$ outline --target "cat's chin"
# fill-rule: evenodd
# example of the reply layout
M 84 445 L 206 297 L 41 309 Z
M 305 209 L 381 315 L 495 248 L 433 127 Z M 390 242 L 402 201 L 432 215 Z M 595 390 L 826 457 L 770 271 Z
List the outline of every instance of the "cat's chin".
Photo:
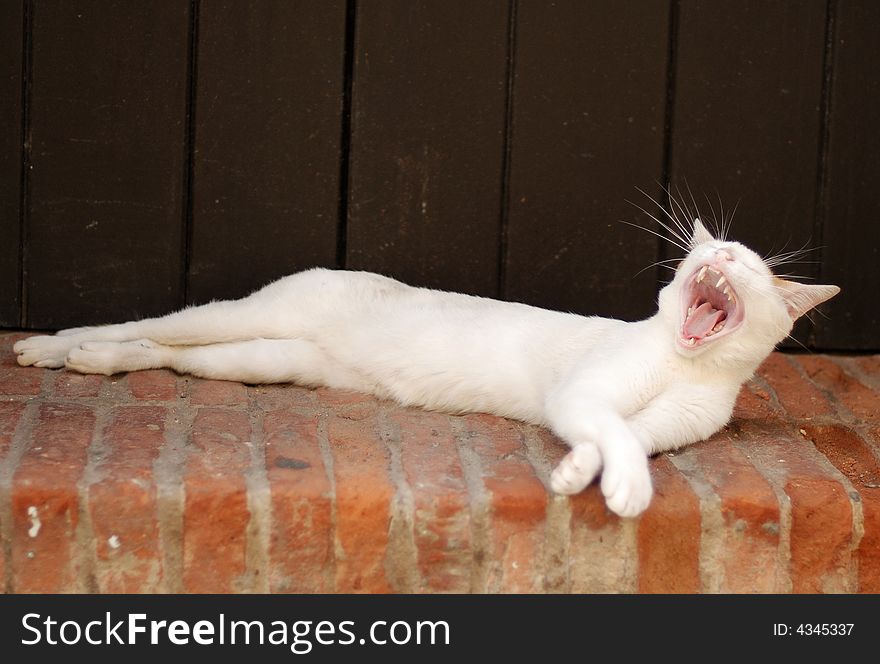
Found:
M 737 330 L 743 323 L 745 313 L 743 304 L 727 274 L 726 261 L 718 261 L 714 263 L 701 265 L 686 279 L 681 295 L 681 315 L 677 338 L 677 345 L 686 352 L 705 348 Z

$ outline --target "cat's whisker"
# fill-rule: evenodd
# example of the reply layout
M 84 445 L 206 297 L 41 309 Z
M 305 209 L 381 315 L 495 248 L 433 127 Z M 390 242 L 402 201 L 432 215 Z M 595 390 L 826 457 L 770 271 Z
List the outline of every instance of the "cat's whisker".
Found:
M 720 238 L 722 241 L 726 241 L 727 234 L 727 230 L 725 226 L 725 218 L 723 204 L 720 193 L 716 187 L 715 191 L 717 200 L 718 200 L 720 213 L 721 217 L 720 222 Z
M 819 250 L 823 248 L 822 246 L 814 247 L 809 247 L 805 244 L 801 248 L 787 252 L 782 252 L 765 259 L 765 263 L 771 267 L 787 263 L 818 263 L 821 261 L 814 261 L 800 260 L 800 257 Z
M 793 341 L 803 348 L 806 352 L 811 352 L 810 349 L 799 340 L 790 333 L 786 335 L 786 339 L 789 339 Z M 812 319 L 810 319 L 811 321 L 812 323 Z
M 685 185 L 692 202 L 698 218 L 702 219 L 703 216 L 699 209 L 698 204 L 697 204 L 692 191 L 686 178 L 685 181 Z
M 669 187 L 667 186 L 660 185 L 665 192 L 669 200 L 670 204 L 669 208 L 672 213 L 679 222 L 685 235 L 691 236 L 693 232 L 694 222 L 693 217 L 683 208 L 676 198 L 671 192 Z M 677 212 L 680 212 L 685 221 L 680 220 Z M 687 244 L 691 245 L 690 240 Z M 676 213 L 676 207 L 679 209 Z
M 809 239 L 798 249 L 787 251 L 785 249 L 791 241 L 790 237 L 783 246 L 781 250 L 777 253 L 764 256 L 764 262 L 769 266 L 778 265 L 785 262 L 794 262 L 794 258 L 819 249 L 821 247 L 808 248 L 810 241 Z
M 643 207 L 631 201 L 626 201 L 654 220 L 659 226 L 667 230 L 672 237 L 676 240 L 675 244 L 681 248 L 686 252 L 688 251 L 689 243 L 677 230 L 673 228 L 661 219 L 649 212 Z M 668 214 L 664 209 L 664 213 Z
M 777 277 L 787 279 L 794 279 L 798 280 L 803 279 L 808 280 L 812 280 L 815 278 L 808 275 L 804 275 L 789 273 L 773 273 Z
M 659 208 L 670 220 L 670 222 L 674 224 L 678 231 L 677 233 L 671 228 L 663 224 L 664 226 L 669 232 L 674 234 L 684 244 L 689 245 L 689 241 L 685 239 L 689 234 L 688 229 L 685 228 L 677 217 L 677 216 L 672 215 L 656 200 L 639 187 L 635 188 Z
M 724 238 L 726 241 L 727 235 L 731 229 L 733 221 L 736 213 L 738 209 L 741 199 L 738 199 L 734 206 L 734 208 L 730 215 L 728 222 L 727 230 Z
M 677 197 L 670 194 L 670 198 L 679 208 L 679 209 L 691 225 L 694 225 L 695 216 L 688 206 L 678 185 L 676 183 L 676 189 Z
M 724 240 L 723 223 L 723 215 L 720 223 L 714 207 L 708 195 L 704 194 L 707 204 L 709 205 L 716 237 L 719 239 Z
M 681 209 L 674 197 L 671 194 L 667 188 L 663 187 L 664 191 L 666 191 L 669 202 L 669 210 L 678 222 L 684 236 L 690 238 L 692 237 L 694 225 L 693 220 L 686 214 Z M 679 216 L 679 212 L 681 212 L 681 217 Z M 679 210 L 675 210 L 677 206 Z
M 678 269 L 676 267 L 671 265 L 667 265 L 667 263 L 680 263 L 680 259 L 674 258 L 676 259 L 669 259 L 659 260 L 652 263 L 646 266 L 634 274 L 632 278 L 634 278 L 638 276 L 642 273 L 654 267 L 662 267 L 671 270 L 674 272 Z
M 643 226 L 623 220 L 618 220 L 622 223 L 634 227 L 651 234 L 674 245 L 686 253 L 689 251 L 688 248 L 668 237 L 658 232 Z M 644 212 L 653 218 L 662 226 L 662 224 L 651 215 L 645 211 Z

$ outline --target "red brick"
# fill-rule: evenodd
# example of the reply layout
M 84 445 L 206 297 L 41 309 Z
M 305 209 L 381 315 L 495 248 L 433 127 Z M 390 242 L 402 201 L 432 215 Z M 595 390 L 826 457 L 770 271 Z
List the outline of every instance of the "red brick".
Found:
M 778 559 L 780 520 L 779 506 L 773 488 L 726 436 L 720 435 L 705 443 L 692 446 L 686 451 L 696 462 L 703 477 L 713 488 L 721 503 L 721 512 L 724 520 L 723 545 L 720 550 L 721 559 L 713 561 L 723 572 L 722 586 L 715 591 L 741 593 L 773 593 L 783 590 Z
M 810 378 L 819 385 L 833 394 L 836 399 L 840 402 L 856 416 L 868 420 L 875 420 L 880 409 L 880 395 L 861 383 L 855 378 L 844 372 L 842 368 L 832 360 L 823 356 L 800 356 L 798 360 Z
M 832 424 L 830 425 L 804 425 L 803 430 L 807 438 L 845 475 L 849 478 L 857 490 L 861 491 L 863 487 L 873 487 L 880 486 L 880 463 L 874 453 L 858 433 L 842 425 Z
M 102 376 L 94 375 L 86 375 L 65 371 L 57 374 L 54 378 L 53 390 L 56 396 L 68 398 L 94 397 L 98 396 L 102 385 L 106 379 Z
M 248 387 L 248 393 L 254 400 L 255 405 L 261 410 L 268 411 L 282 409 L 292 409 L 314 411 L 317 401 L 315 390 L 291 385 L 261 385 Z
M 0 366 L 0 395 L 38 395 L 41 391 L 42 380 L 46 370 L 32 367 L 22 367 L 15 365 L 4 364 Z
M 773 418 L 779 417 L 780 414 L 772 403 L 771 396 L 764 390 L 754 384 L 748 383 L 740 390 L 734 409 L 733 416 L 734 419 L 747 420 Z
M 168 401 L 178 399 L 179 391 L 176 375 L 168 370 L 147 370 L 127 374 L 127 381 L 130 392 L 136 399 L 147 400 Z
M 699 562 L 701 534 L 701 520 L 699 500 L 685 479 L 664 454 L 651 460 L 651 473 L 654 484 L 654 496 L 651 504 L 640 520 L 638 527 L 638 555 L 639 565 L 638 590 L 642 593 L 695 593 L 700 591 L 701 582 Z
M 377 434 L 377 423 L 374 417 L 356 420 L 333 416 L 328 421 L 328 433 L 333 462 L 336 492 L 336 534 L 339 553 L 336 564 L 336 591 L 341 592 L 388 592 L 392 590 L 385 573 L 385 560 L 389 543 L 390 505 L 394 492 L 390 471 L 390 457 L 382 441 Z
M 544 526 L 548 498 L 547 491 L 527 459 L 523 441 L 522 425 L 492 415 L 470 415 L 464 418 L 468 442 L 479 458 L 485 489 L 489 498 L 490 520 L 490 551 L 489 590 L 514 593 L 527 592 L 540 592 L 543 588 L 544 566 Z
M 806 435 L 816 446 L 843 474 L 847 476 L 861 497 L 864 527 L 864 534 L 859 544 L 857 552 L 859 567 L 859 591 L 864 592 L 880 593 L 880 464 L 875 453 L 855 431 L 840 425 L 805 426 Z
M 250 465 L 251 425 L 245 412 L 203 407 L 197 414 L 193 424 L 192 435 L 193 446 L 188 455 L 184 477 L 185 498 L 183 544 L 183 583 L 186 593 L 225 593 L 241 591 L 247 565 L 247 530 L 250 519 L 245 474 Z
M 567 565 L 569 588 L 572 593 L 631 592 L 635 590 L 634 541 L 631 528 L 624 526 L 624 521 L 609 511 L 599 488 L 598 478 L 583 491 L 568 498 L 569 514 L 568 526 L 569 532 L 568 560 L 548 561 L 547 575 L 551 574 L 549 567 Z M 571 449 L 547 429 L 537 428 L 536 433 L 541 443 L 541 463 L 551 472 Z M 597 559 L 604 562 L 600 565 L 596 564 Z M 561 570 L 556 575 L 562 577 Z
M 15 432 L 20 423 L 25 411 L 25 404 L 21 402 L 0 402 L 0 464 L 6 458 L 10 450 Z M 0 583 L 4 589 L 6 586 L 6 558 L 4 553 L 0 551 Z M 2 543 L 0 543 L 0 548 L 2 548 Z
M 332 409 L 334 414 L 338 416 L 357 420 L 372 416 L 376 411 L 378 404 L 375 398 L 364 393 L 325 388 L 321 387 L 316 390 L 317 399 L 320 406 Z
M 784 409 L 795 418 L 808 419 L 823 415 L 832 415 L 835 411 L 834 407 L 825 394 L 804 379 L 802 375 L 792 363 L 791 356 L 787 356 L 780 353 L 772 353 L 758 370 L 758 374 L 762 376 L 772 387 Z
M 467 592 L 470 584 L 470 563 L 471 559 L 468 494 L 449 419 L 444 415 L 419 411 L 399 410 L 390 418 L 399 427 L 402 466 L 413 497 L 414 509 L 413 519 L 414 539 L 418 554 L 418 564 L 425 591 Z
M 859 566 L 859 582 L 858 591 L 862 593 L 880 593 L 880 487 L 875 488 L 861 488 L 860 493 L 862 504 L 864 531 L 857 553 Z
M 44 370 L 28 367 L 19 367 L 12 347 L 16 341 L 30 337 L 34 333 L 24 332 L 17 332 L 10 334 L 0 334 L 0 395 L 24 394 L 28 395 L 39 394 L 41 385 L 45 374 Z
M 328 407 L 349 405 L 375 401 L 374 397 L 362 392 L 322 387 L 318 387 L 315 391 L 321 405 Z
M 789 498 L 791 506 L 790 559 L 789 572 L 794 592 L 848 592 L 852 585 L 850 574 L 852 559 L 852 514 L 849 499 L 842 485 L 828 474 L 815 447 L 799 434 L 778 427 L 752 428 L 744 428 L 741 435 L 742 445 L 758 468 L 781 486 Z
M 266 464 L 271 496 L 272 522 L 269 558 L 269 587 L 272 592 L 329 592 L 333 590 L 332 566 L 333 560 L 332 489 L 321 454 L 318 437 L 318 418 L 314 415 L 299 414 L 285 409 L 267 413 L 264 422 Z M 356 566 L 350 574 L 356 575 Z
M 604 529 L 611 525 L 617 525 L 620 519 L 609 510 L 599 487 L 598 477 L 593 483 L 580 493 L 570 497 L 571 521 L 597 531 Z
M 840 580 L 848 575 L 852 529 L 852 517 L 850 503 L 842 486 L 836 481 L 824 478 L 800 478 L 789 482 L 784 489 L 792 501 L 791 549 L 791 572 L 793 593 L 841 592 Z
M 200 405 L 225 405 L 230 406 L 247 404 L 248 400 L 247 387 L 241 383 L 215 380 L 203 380 L 192 378 L 190 384 L 189 396 L 191 404 Z
M 161 406 L 119 406 L 113 409 L 110 422 L 103 432 L 103 448 L 95 464 L 96 474 L 100 479 L 89 487 L 89 507 L 95 539 L 96 567 L 96 581 L 99 591 L 111 593 L 156 592 L 162 588 L 163 572 L 157 513 L 157 493 L 153 473 L 153 465 L 163 444 L 167 412 Z
M 0 402 L 0 460 L 6 457 L 11 446 L 13 437 L 25 410 L 25 404 L 21 402 Z
M 38 422 L 33 432 L 29 448 L 21 460 L 13 478 L 12 495 L 13 516 L 11 549 L 12 585 L 14 592 L 56 593 L 83 590 L 76 562 L 75 537 L 78 521 L 78 483 L 86 467 L 88 448 L 93 435 L 95 416 L 91 409 L 85 406 L 46 404 L 40 407 Z
M 860 369 L 870 376 L 880 379 L 880 355 L 872 355 L 858 358 L 856 361 Z

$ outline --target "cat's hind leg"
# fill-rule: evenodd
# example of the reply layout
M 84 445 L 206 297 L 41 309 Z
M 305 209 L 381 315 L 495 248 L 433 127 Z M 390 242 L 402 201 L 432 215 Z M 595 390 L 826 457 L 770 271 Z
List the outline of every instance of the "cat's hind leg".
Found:
M 253 384 L 294 382 L 307 385 L 327 385 L 340 388 L 368 390 L 368 386 L 354 373 L 341 367 L 315 344 L 302 339 L 262 339 L 197 346 L 166 346 L 144 339 L 130 342 L 86 342 L 71 350 L 66 359 L 66 365 L 69 369 L 83 373 L 110 374 L 147 369 L 169 368 L 178 372 L 211 379 L 239 381 Z
M 65 365 L 65 360 L 70 352 L 87 342 L 125 342 L 149 339 L 161 345 L 198 345 L 265 337 L 285 336 L 285 325 L 274 316 L 261 315 L 259 300 L 252 296 L 241 300 L 213 302 L 205 305 L 188 308 L 160 317 L 103 326 L 75 328 L 60 331 L 57 335 L 35 336 L 18 341 L 13 347 L 19 365 L 49 368 L 58 368 Z
M 257 339 L 317 338 L 328 317 L 334 318 L 340 310 L 350 309 L 362 302 L 388 298 L 410 288 L 387 277 L 369 273 L 339 271 L 316 268 L 285 277 L 242 299 L 219 301 L 184 309 L 164 316 L 103 326 L 66 329 L 53 336 L 36 336 L 21 340 L 13 346 L 20 365 L 50 368 L 62 367 L 69 352 L 87 342 L 124 342 L 147 339 L 166 346 L 198 346 Z
M 66 367 L 79 373 L 112 375 L 116 373 L 168 367 L 171 361 L 173 349 L 145 339 L 135 341 L 121 342 L 93 341 L 83 343 L 69 351 L 63 363 Z

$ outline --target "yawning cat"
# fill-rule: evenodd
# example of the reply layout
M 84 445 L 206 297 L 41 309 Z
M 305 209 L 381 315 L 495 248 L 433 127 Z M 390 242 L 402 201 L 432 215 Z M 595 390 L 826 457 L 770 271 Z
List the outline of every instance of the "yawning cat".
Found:
M 709 438 L 729 420 L 739 388 L 807 310 L 840 292 L 836 286 L 798 284 L 775 277 L 759 256 L 739 243 L 714 238 L 697 218 L 688 243 L 689 252 L 659 296 L 659 310 L 653 317 L 634 323 L 554 312 L 520 304 L 413 287 L 373 273 L 311 269 L 279 280 L 241 300 L 215 302 L 152 319 L 93 328 L 79 328 L 21 340 L 14 346 L 20 364 L 104 374 L 165 367 L 202 377 L 257 383 L 293 382 L 362 391 L 410 405 L 451 412 L 486 412 L 547 426 L 573 448 L 552 473 L 551 488 L 562 495 L 580 492 L 602 471 L 601 488 L 609 508 L 621 516 L 636 516 L 648 506 L 652 492 L 647 456 Z

